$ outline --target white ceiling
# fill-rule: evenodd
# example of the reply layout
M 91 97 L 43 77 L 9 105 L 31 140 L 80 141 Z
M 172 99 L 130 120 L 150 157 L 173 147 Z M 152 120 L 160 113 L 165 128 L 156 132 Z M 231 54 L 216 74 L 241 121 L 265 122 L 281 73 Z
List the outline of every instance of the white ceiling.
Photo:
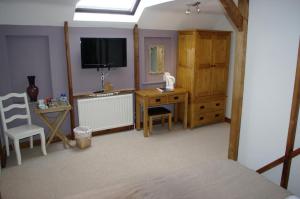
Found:
M 169 12 L 184 13 L 187 7 L 186 5 L 192 3 L 196 2 L 196 0 L 177 0 L 170 2 L 161 4 L 159 5 L 153 6 L 148 9 L 152 10 L 156 10 L 158 11 Z M 224 13 L 223 8 L 219 1 L 220 0 L 200 0 L 201 3 L 199 7 L 200 7 L 202 13 L 218 14 L 222 14 Z
M 68 5 L 74 5 L 76 4 L 78 0 L 0 0 L 0 2 L 14 3 L 18 2 L 17 3 L 23 2 L 30 3 L 46 3 L 51 4 Z
M 132 28 L 134 24 L 130 23 L 108 22 L 77 22 L 73 21 L 73 17 L 75 6 L 78 0 L 0 0 L 0 24 L 25 25 L 39 25 L 62 26 L 64 21 L 69 21 L 71 26 L 91 26 L 102 27 L 125 28 Z M 208 27 L 224 18 L 224 11 L 222 6 L 218 0 L 201 0 L 201 6 L 200 4 L 201 14 L 199 15 L 195 13 L 186 16 L 184 13 L 187 7 L 186 4 L 195 2 L 197 0 L 174 0 L 174 1 L 146 8 L 143 13 L 138 23 L 139 27 L 151 29 L 169 29 L 173 30 L 191 28 L 211 28 Z

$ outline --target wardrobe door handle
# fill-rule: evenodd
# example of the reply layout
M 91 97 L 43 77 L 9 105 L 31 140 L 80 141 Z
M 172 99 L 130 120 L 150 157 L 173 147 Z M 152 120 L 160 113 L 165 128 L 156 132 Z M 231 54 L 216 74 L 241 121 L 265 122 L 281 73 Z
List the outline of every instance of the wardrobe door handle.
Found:
M 200 117 L 200 120 L 204 120 L 204 117 Z
M 160 102 L 160 99 L 159 98 L 154 101 L 159 102 Z
M 220 106 L 220 103 L 216 103 L 216 106 Z
M 220 116 L 220 114 L 215 114 L 215 116 L 216 118 Z
M 201 107 L 200 105 L 200 109 L 204 109 L 206 107 L 202 105 Z
M 173 98 L 176 100 L 178 100 L 179 97 L 177 96 Z

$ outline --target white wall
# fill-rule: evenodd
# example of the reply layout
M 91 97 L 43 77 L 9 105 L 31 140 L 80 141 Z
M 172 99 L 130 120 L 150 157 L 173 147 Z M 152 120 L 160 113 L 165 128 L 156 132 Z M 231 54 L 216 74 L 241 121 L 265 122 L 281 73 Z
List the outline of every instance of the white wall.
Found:
M 69 26 L 76 27 L 100 27 L 123 28 L 133 28 L 135 23 L 109 22 L 97 22 L 73 21 L 73 18 L 75 7 L 77 0 L 70 0 L 66 1 L 52 0 L 26 0 L 2 1 L 0 0 L 0 25 L 36 25 L 59 26 L 63 26 L 63 21 L 69 21 Z M 168 9 L 168 4 L 152 6 L 145 9 L 138 23 L 139 27 L 143 29 L 150 29 L 173 30 L 195 28 L 212 29 L 214 25 L 219 19 L 219 17 L 223 17 L 222 10 L 219 10 L 218 0 L 213 0 L 212 5 L 217 5 L 212 7 L 218 13 L 210 14 L 206 12 L 199 15 L 185 15 L 184 12 L 186 8 L 183 0 L 177 0 L 181 6 L 179 11 L 177 10 Z M 166 9 L 160 9 L 161 5 Z M 189 0 L 184 0 L 189 3 Z
M 211 14 L 203 13 L 195 15 L 186 15 L 182 12 L 174 12 L 166 11 L 162 12 L 161 10 L 149 9 L 145 9 L 138 23 L 139 27 L 143 29 L 147 29 L 170 30 L 174 30 L 197 29 L 214 29 L 216 23 L 225 16 L 222 14 Z
M 284 154 L 286 142 L 292 98 L 296 66 L 300 31 L 300 0 L 251 0 L 249 10 L 248 45 L 247 50 L 246 69 L 244 98 L 239 153 L 238 161 L 250 168 L 255 170 L 280 157 Z M 289 189 L 294 193 L 300 196 L 299 183 L 300 185 L 300 176 L 299 172 L 300 164 L 300 156 L 293 163 Z M 279 185 L 281 170 L 281 166 L 263 174 L 268 178 Z M 296 148 L 300 147 L 300 132 L 298 127 L 297 134 Z
M 93 22 L 77 21 L 73 21 L 73 17 L 75 8 L 76 0 L 60 1 L 55 1 L 55 2 L 44 0 L 46 1 L 28 1 L 24 2 L 20 1 L 8 1 L 0 2 L 0 25 L 30 25 L 53 26 L 63 26 L 63 21 L 69 21 L 69 26 L 76 27 L 100 27 L 123 28 L 133 28 L 134 23 L 108 22 Z

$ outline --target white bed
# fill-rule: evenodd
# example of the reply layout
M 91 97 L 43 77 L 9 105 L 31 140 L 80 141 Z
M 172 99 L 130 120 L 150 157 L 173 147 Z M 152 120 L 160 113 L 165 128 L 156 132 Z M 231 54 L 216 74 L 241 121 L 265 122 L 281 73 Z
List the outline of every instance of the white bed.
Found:
M 120 182 L 95 190 L 90 190 L 86 192 L 67 197 L 66 199 L 97 199 L 101 198 L 110 199 L 118 199 L 122 198 L 131 199 L 283 199 L 289 196 L 289 192 L 274 184 L 255 172 L 248 169 L 235 162 L 225 160 L 203 163 L 200 171 L 195 164 L 195 166 L 174 171 L 171 168 L 169 173 L 162 174 L 150 173 L 145 176 L 134 176 L 125 180 L 120 180 Z

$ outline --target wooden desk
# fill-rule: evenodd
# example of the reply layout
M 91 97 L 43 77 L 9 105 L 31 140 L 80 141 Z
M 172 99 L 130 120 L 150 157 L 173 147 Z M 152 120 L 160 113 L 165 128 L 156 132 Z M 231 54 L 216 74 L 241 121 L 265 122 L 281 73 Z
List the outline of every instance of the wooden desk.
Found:
M 144 137 L 148 137 L 149 136 L 148 115 L 148 109 L 149 107 L 165 105 L 170 104 L 175 104 L 184 103 L 184 120 L 183 122 L 184 128 L 187 128 L 187 121 L 188 99 L 188 91 L 182 88 L 176 88 L 172 91 L 168 92 L 161 92 L 156 89 L 151 89 L 139 90 L 135 92 L 136 94 L 136 129 L 139 130 L 141 129 L 141 124 L 140 126 L 141 120 L 141 106 L 143 106 L 143 119 Z M 176 105 L 175 107 L 174 119 L 176 123 L 178 119 L 178 108 Z
M 66 117 L 68 113 L 72 108 L 71 105 L 67 104 L 68 105 L 60 105 L 46 109 L 41 109 L 37 108 L 33 110 L 49 128 L 51 132 L 47 142 L 47 146 L 49 145 L 55 136 L 62 140 L 64 144 L 65 148 L 67 146 L 71 146 L 68 139 L 63 132 L 62 133 L 59 129 Z M 50 121 L 49 117 L 46 115 L 50 113 L 58 113 L 54 121 Z

